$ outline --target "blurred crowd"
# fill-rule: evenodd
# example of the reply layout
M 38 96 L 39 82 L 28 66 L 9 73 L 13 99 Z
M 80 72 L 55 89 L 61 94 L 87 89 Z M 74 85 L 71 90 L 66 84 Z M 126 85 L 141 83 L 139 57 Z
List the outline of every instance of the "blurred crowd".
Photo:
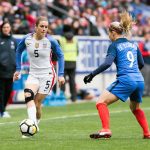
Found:
M 26 34 L 34 31 L 34 26 L 37 16 L 47 16 L 49 20 L 49 33 L 53 35 L 63 35 L 63 26 L 67 24 L 71 26 L 75 35 L 101 36 L 103 37 L 107 35 L 107 29 L 110 22 L 119 20 L 119 13 L 124 10 L 129 11 L 135 19 L 136 23 L 132 30 L 133 36 L 143 37 L 144 32 L 150 31 L 150 0 L 0 0 L 0 25 L 5 20 L 9 20 L 12 26 L 13 34 Z

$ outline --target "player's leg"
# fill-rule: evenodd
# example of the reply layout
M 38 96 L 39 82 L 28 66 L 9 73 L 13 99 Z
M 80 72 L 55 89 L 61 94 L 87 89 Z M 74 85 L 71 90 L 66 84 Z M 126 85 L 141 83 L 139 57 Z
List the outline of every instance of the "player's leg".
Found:
M 35 102 L 37 112 L 36 113 L 37 123 L 39 123 L 41 117 L 42 111 L 41 107 L 43 106 L 41 106 L 42 102 L 46 96 L 48 94 L 43 94 L 37 93 L 34 100 Z
M 150 140 L 150 133 L 148 124 L 144 111 L 139 107 L 139 103 L 135 102 L 136 101 L 131 101 L 130 104 L 130 108 L 132 112 L 136 118 L 141 127 L 142 127 L 143 131 L 143 137 L 145 138 L 149 138 Z
M 36 113 L 36 108 L 35 104 L 34 99 L 35 96 L 34 96 L 38 88 L 38 85 L 36 84 L 26 84 L 24 91 L 25 98 L 25 102 L 27 107 L 27 111 L 28 117 L 29 119 L 33 120 L 37 128 L 37 133 L 39 130 L 39 128 L 37 124 Z M 22 138 L 25 138 L 29 136 L 23 135 L 22 134 Z
M 36 105 L 37 112 L 36 114 L 37 120 L 39 123 L 39 121 L 41 117 L 41 106 L 42 102 L 45 98 L 47 95 L 48 94 L 51 92 L 54 85 L 56 83 L 55 78 L 55 74 L 51 74 L 49 75 L 50 74 L 44 76 L 39 78 L 39 86 L 40 84 L 38 92 L 36 95 L 34 100 Z
M 140 104 L 142 101 L 142 95 L 144 88 L 144 83 L 142 82 L 138 82 L 138 86 L 136 90 L 131 94 L 130 99 L 130 108 L 132 112 L 136 118 L 141 127 L 142 127 L 143 131 L 143 137 L 149 139 L 150 139 L 150 133 L 148 124 L 144 111 L 140 108 Z
M 34 100 L 35 94 L 38 88 L 38 85 L 30 84 L 26 84 L 26 86 L 24 90 L 25 100 L 25 101 L 27 108 L 28 118 L 32 120 L 37 124 L 36 119 L 36 108 Z
M 6 84 L 5 89 L 6 92 L 7 91 L 6 93 L 5 91 L 4 99 L 5 99 L 4 104 L 5 109 L 6 107 L 11 94 L 13 86 L 13 79 L 11 78 L 7 79 L 6 78 L 5 86 Z
M 124 80 L 124 76 L 122 79 L 117 80 L 110 85 L 105 92 L 102 93 L 99 99 L 96 104 L 96 105 L 99 115 L 102 125 L 102 130 L 100 131 L 98 136 L 91 135 L 92 138 L 96 138 L 107 137 L 105 138 L 111 137 L 111 133 L 109 123 L 110 118 L 109 117 L 109 111 L 107 106 L 115 102 L 119 99 L 125 102 L 134 89 L 133 86 L 134 83 L 129 84 L 129 83 L 126 82 L 126 80 Z
M 5 79 L 1 78 L 0 79 L 0 117 L 2 117 L 4 112 L 4 101 L 5 87 Z
M 10 97 L 12 91 L 13 85 L 13 80 L 14 79 L 10 78 L 5 80 L 6 82 L 5 83 L 5 87 L 4 100 L 4 112 L 3 117 L 8 118 L 10 118 L 11 117 L 9 113 L 7 112 L 6 111 L 6 107 L 8 103 L 8 101 Z
M 38 79 L 31 75 L 29 75 L 26 82 L 25 83 L 24 96 L 25 94 L 25 101 L 27 108 L 27 110 L 28 118 L 34 121 L 35 123 L 36 124 L 37 124 L 36 115 L 36 108 L 34 100 L 35 96 L 35 95 L 37 92 L 39 88 L 39 83 Z
M 76 101 L 77 93 L 76 95 L 77 91 L 76 93 L 75 79 L 75 68 L 73 69 L 68 69 L 69 82 L 69 86 L 71 95 L 71 99 L 73 103 L 74 102 Z
M 112 133 L 111 132 L 109 123 L 110 121 L 109 111 L 107 106 L 117 101 L 118 99 L 118 97 L 117 97 L 113 94 L 106 90 L 106 91 L 103 92 L 99 98 L 99 99 L 96 104 L 96 105 L 98 112 L 101 122 L 102 126 L 102 130 L 100 130 L 100 131 L 96 133 L 90 134 L 90 137 L 95 139 L 100 138 L 110 138 Z

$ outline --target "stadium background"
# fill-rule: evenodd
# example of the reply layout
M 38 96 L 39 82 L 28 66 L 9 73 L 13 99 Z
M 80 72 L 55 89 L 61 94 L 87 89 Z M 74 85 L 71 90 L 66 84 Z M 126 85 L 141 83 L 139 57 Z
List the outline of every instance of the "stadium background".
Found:
M 106 37 L 104 38 L 92 36 L 76 36 L 78 40 L 79 53 L 78 55 L 76 73 L 76 84 L 80 89 L 87 90 L 91 92 L 96 96 L 100 96 L 98 95 L 115 79 L 116 75 L 116 68 L 114 64 L 108 69 L 104 72 L 96 76 L 92 82 L 92 84 L 86 85 L 84 84 L 83 80 L 84 76 L 96 68 L 103 62 L 107 52 L 107 49 L 110 43 L 110 40 Z M 26 51 L 24 51 L 22 57 L 22 75 L 20 80 L 14 82 L 14 86 L 15 94 L 13 98 L 13 102 L 15 103 L 24 102 L 23 90 L 24 86 L 24 82 L 26 79 L 28 74 L 29 66 L 28 59 Z M 133 38 L 133 40 L 137 45 L 138 43 L 138 42 L 142 40 L 141 38 Z M 23 36 L 24 35 L 15 35 L 15 38 L 19 41 Z M 67 97 L 70 97 L 69 88 L 67 85 L 66 93 L 65 91 Z M 54 36 L 59 42 L 59 36 Z
M 79 87 L 83 89 L 92 89 L 95 93 L 98 96 L 103 89 L 111 82 L 115 79 L 115 70 L 114 65 L 104 73 L 99 75 L 93 80 L 92 84 L 87 85 L 83 84 L 83 79 L 84 75 L 88 73 L 97 67 L 102 63 L 106 53 L 108 46 L 110 42 L 107 36 L 107 29 L 110 22 L 119 20 L 119 14 L 122 10 L 126 10 L 131 13 L 137 22 L 134 26 L 132 30 L 132 40 L 136 42 L 141 41 L 143 37 L 144 32 L 150 31 L 150 0 L 0 0 L 0 24 L 5 20 L 9 20 L 12 25 L 13 32 L 18 40 L 25 34 L 29 33 L 34 31 L 34 25 L 37 17 L 41 15 L 43 16 L 47 16 L 49 21 L 49 33 L 53 35 L 57 38 L 63 34 L 63 26 L 67 24 L 71 26 L 75 35 L 77 36 L 78 40 L 79 50 L 79 54 L 77 64 L 77 70 L 76 82 Z M 14 88 L 18 90 L 23 88 L 24 77 L 20 82 L 15 83 Z M 16 97 L 12 101 L 17 101 Z M 25 65 L 23 69 L 25 69 Z
M 32 32 L 36 17 L 40 15 L 45 15 L 49 17 L 50 25 L 50 33 L 57 37 L 57 36 L 61 36 L 62 26 L 67 22 L 72 22 L 73 15 L 77 17 L 74 31 L 77 36 L 79 36 L 80 51 L 79 60 L 80 64 L 78 65 L 76 81 L 84 88 L 88 88 L 97 85 L 100 90 L 110 83 L 115 77 L 115 73 L 110 72 L 115 69 L 109 70 L 104 74 L 98 75 L 88 87 L 84 85 L 82 80 L 84 75 L 97 66 L 103 59 L 109 41 L 105 41 L 106 37 L 105 32 L 110 21 L 118 18 L 118 13 L 125 8 L 125 9 L 133 14 L 138 21 L 137 22 L 133 29 L 133 39 L 136 41 L 142 40 L 143 36 L 144 30 L 150 30 L 150 0 L 54 0 L 4 0 L 0 0 L 0 22 L 1 24 L 3 19 L 10 20 L 13 27 L 13 31 L 16 38 L 21 38 L 25 33 Z M 36 150 L 80 150 L 96 150 L 100 149 L 113 150 L 145 150 L 150 149 L 150 145 L 149 140 L 142 140 L 142 136 L 139 125 L 135 123 L 135 119 L 128 108 L 129 102 L 125 104 L 120 101 L 109 107 L 110 108 L 111 122 L 111 128 L 113 132 L 113 137 L 109 140 L 91 140 L 88 135 L 100 128 L 100 123 L 98 120 L 98 115 L 95 108 L 95 101 L 86 102 L 82 103 L 75 103 L 61 107 L 43 107 L 43 113 L 40 125 L 40 133 L 36 135 L 31 139 L 21 139 L 21 135 L 19 129 L 19 125 L 20 121 L 27 117 L 25 104 L 22 109 L 20 104 L 18 109 L 16 104 L 13 110 L 11 105 L 9 105 L 9 112 L 12 117 L 10 118 L 0 118 L 0 150 L 25 150 L 29 149 Z M 150 124 L 150 105 L 149 96 L 143 99 L 142 107 Z M 90 57 L 95 56 L 94 63 L 90 61 Z M 87 53 L 87 57 L 82 57 L 83 51 Z M 96 33 L 100 33 L 99 37 L 95 37 Z M 97 32 L 95 29 L 96 26 L 100 30 Z M 94 18 L 98 18 L 94 25 Z M 96 44 L 100 40 L 104 42 Z M 100 57 L 96 54 L 100 52 Z M 81 69 L 85 66 L 84 70 Z M 90 19 L 92 23 L 91 25 Z

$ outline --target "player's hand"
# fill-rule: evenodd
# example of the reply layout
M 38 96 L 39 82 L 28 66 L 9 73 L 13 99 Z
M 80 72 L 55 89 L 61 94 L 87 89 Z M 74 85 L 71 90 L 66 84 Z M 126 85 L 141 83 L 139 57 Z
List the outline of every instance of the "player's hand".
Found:
M 16 71 L 13 76 L 13 81 L 18 80 L 20 78 L 21 74 L 19 71 Z
M 92 81 L 93 77 L 94 77 L 92 73 L 90 74 L 86 76 L 85 76 L 83 80 L 85 84 L 90 83 Z
M 65 82 L 65 80 L 63 76 L 59 76 L 61 77 L 58 77 L 59 86 L 60 88 L 62 84 L 63 85 Z

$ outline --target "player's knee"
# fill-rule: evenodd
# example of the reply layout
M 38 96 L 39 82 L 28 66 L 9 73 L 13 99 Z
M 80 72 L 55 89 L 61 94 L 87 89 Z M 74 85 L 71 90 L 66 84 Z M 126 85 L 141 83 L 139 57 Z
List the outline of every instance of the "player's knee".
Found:
M 130 109 L 132 112 L 138 109 L 139 109 L 140 105 L 138 102 L 130 101 L 130 106 L 129 104 Z
M 96 103 L 96 105 L 103 104 L 108 105 L 107 101 L 102 100 L 98 100 Z
M 25 103 L 27 103 L 32 100 L 34 99 L 34 92 L 30 89 L 26 88 L 25 90 L 24 88 L 25 98 Z
M 107 107 L 107 104 L 102 102 L 103 103 L 100 102 L 98 103 L 96 103 L 96 108 L 99 109 L 99 107 L 104 107 L 102 106 L 106 107 L 105 106 Z

